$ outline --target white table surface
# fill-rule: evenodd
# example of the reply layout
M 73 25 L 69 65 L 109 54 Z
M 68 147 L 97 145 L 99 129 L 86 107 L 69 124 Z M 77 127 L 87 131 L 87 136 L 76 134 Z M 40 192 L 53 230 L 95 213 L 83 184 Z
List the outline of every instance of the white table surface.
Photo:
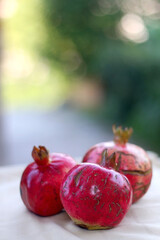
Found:
M 110 240 L 121 240 L 119 239 L 128 240 L 160 240 L 160 160 L 156 154 L 149 152 L 153 165 L 153 179 L 150 188 L 144 197 L 131 206 L 130 210 L 120 224 L 115 228 L 108 230 L 100 230 L 88 231 L 77 226 L 73 223 L 65 212 L 62 212 L 54 216 L 48 217 L 40 217 L 35 215 L 27 210 L 21 200 L 19 190 L 19 186 L 21 175 L 26 165 L 0 167 L 0 240 L 53 240 L 76 240 L 80 239 L 93 240 L 99 240 L 103 239 Z

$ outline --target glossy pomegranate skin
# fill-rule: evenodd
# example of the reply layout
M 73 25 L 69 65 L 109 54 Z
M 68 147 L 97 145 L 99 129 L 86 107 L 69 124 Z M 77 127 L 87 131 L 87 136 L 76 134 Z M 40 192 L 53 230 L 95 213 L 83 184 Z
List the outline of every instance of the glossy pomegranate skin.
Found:
M 97 144 L 90 148 L 84 156 L 82 161 L 85 162 L 95 163 L 101 165 L 102 165 L 102 153 L 106 148 L 108 152 L 108 156 L 111 156 L 115 151 L 115 160 L 117 165 L 117 169 L 116 170 L 125 175 L 129 180 L 132 186 L 133 190 L 133 199 L 132 201 L 133 203 L 140 199 L 147 191 L 150 185 L 152 177 L 152 165 L 150 160 L 146 152 L 140 147 L 136 145 L 130 143 L 120 144 L 116 144 L 116 143 L 112 141 L 110 142 L 104 142 Z M 108 167 L 107 165 L 104 167 Z
M 63 207 L 60 198 L 60 187 L 62 180 L 67 172 L 77 163 L 69 156 L 64 154 L 58 153 L 53 153 L 49 155 L 49 163 L 42 165 L 40 165 L 35 162 L 32 163 L 27 166 L 22 175 L 20 185 L 20 189 L 21 197 L 25 205 L 29 210 L 38 215 L 43 216 L 48 216 L 53 215 L 61 211 Z
M 62 203 L 66 211 L 73 221 L 78 225 L 82 227 L 86 228 L 90 230 L 97 229 L 108 229 L 114 227 L 121 222 L 128 210 L 131 204 L 132 198 L 132 189 L 130 184 L 128 180 L 124 175 L 117 172 L 111 169 L 107 169 L 100 166 L 96 164 L 85 163 L 81 163 L 73 168 L 67 173 L 62 182 L 60 194 Z

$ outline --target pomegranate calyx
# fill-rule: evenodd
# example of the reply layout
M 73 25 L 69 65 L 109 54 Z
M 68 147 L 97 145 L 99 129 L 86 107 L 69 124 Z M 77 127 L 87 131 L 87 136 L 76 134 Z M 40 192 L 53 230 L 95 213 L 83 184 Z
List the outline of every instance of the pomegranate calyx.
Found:
M 101 166 L 114 169 L 114 170 L 118 171 L 118 166 L 116 162 L 116 154 L 114 151 L 109 157 L 108 154 L 108 149 L 105 149 L 102 153 L 102 155 Z
M 121 126 L 117 127 L 114 125 L 113 124 L 112 128 L 114 135 L 114 140 L 115 144 L 121 145 L 125 145 L 127 143 L 133 132 L 133 129 L 131 128 L 127 128 L 126 126 L 123 130 Z
M 32 156 L 35 162 L 39 165 L 47 165 L 49 162 L 49 153 L 47 149 L 43 146 L 39 146 L 38 148 L 35 146 L 34 145 L 32 152 Z

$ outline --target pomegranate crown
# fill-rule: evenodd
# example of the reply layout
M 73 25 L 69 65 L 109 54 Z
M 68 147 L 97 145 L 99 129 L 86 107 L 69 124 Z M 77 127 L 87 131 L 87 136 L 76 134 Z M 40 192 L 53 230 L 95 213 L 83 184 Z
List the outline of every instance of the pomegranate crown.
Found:
M 104 149 L 102 153 L 101 166 L 109 168 L 113 168 L 113 169 L 117 170 L 116 155 L 116 154 L 114 151 L 109 157 L 108 153 L 108 149 L 106 149 L 108 148 Z
M 49 162 L 49 153 L 47 149 L 43 146 L 39 146 L 38 148 L 35 146 L 34 145 L 32 152 L 32 156 L 35 162 L 39 165 L 47 165 Z
M 123 129 L 122 128 L 121 126 L 117 127 L 114 125 L 113 124 L 112 128 L 114 135 L 114 141 L 117 145 L 118 144 L 122 145 L 127 143 L 133 132 L 133 129 L 131 128 L 127 128 L 127 127 Z

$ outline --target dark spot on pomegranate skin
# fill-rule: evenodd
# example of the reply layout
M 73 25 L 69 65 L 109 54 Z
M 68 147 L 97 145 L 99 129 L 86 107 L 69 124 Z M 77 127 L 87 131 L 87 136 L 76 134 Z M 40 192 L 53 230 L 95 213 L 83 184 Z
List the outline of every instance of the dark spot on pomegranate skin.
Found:
M 117 151 L 117 153 L 121 154 L 121 155 L 133 157 L 135 160 L 136 158 L 133 154 L 121 152 L 122 151 Z
M 63 187 L 63 189 L 67 188 L 67 184 L 68 184 L 66 180 Z
M 108 175 L 105 179 L 104 187 L 107 183 Z
M 111 204 L 109 204 L 109 213 L 112 211 Z
M 98 198 L 97 201 L 96 205 L 99 205 L 100 201 Z
M 102 209 L 105 203 L 103 203 L 100 208 Z
M 88 227 L 84 224 L 76 224 L 80 227 L 83 228 L 88 229 Z
M 137 166 L 141 169 L 142 169 L 142 166 L 140 165 Z
M 142 191 L 144 194 L 146 192 L 146 188 L 147 190 L 150 184 L 146 184 L 148 185 L 143 185 L 143 186 L 136 189 L 134 190 L 137 191 Z
M 87 182 L 88 182 L 91 176 L 88 176 L 87 178 Z
M 54 199 L 55 199 L 56 202 L 58 200 L 58 196 L 56 195 Z
M 130 186 L 130 183 L 127 177 L 126 176 L 125 181 L 128 183 L 126 184 Z
M 98 187 L 96 186 L 94 186 L 93 190 L 95 195 L 96 194 L 98 190 Z
M 127 170 L 122 170 L 123 175 L 124 174 L 134 175 L 138 175 L 141 176 L 139 175 L 145 176 L 151 173 L 151 169 L 150 169 L 146 171 L 135 170 L 131 171 Z
M 80 177 L 85 169 L 86 169 L 86 167 L 84 168 L 79 172 L 78 173 L 75 177 L 75 185 L 78 186 L 78 184 Z

